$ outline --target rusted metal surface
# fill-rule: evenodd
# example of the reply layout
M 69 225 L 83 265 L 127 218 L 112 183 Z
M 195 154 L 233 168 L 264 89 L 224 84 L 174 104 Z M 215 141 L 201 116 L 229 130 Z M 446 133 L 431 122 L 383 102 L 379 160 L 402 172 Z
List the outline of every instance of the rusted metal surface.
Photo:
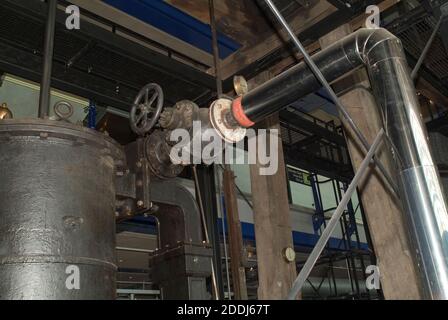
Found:
M 0 174 L 0 195 L 2 202 L 0 209 L 0 299 L 115 299 L 115 245 L 115 167 L 124 157 L 122 149 L 107 137 L 94 131 L 61 122 L 37 120 L 0 120 L 0 160 L 2 167 Z M 70 272 L 69 266 L 76 266 L 79 270 L 79 289 L 71 289 L 66 284 L 68 278 L 76 273 Z

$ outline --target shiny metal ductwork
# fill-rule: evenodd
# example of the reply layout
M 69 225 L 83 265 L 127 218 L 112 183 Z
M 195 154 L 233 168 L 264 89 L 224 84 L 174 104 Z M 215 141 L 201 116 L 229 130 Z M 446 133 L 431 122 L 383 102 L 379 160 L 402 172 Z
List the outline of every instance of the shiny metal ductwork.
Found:
M 426 129 L 421 117 L 417 96 L 401 44 L 398 38 L 384 29 L 362 29 L 313 56 L 313 60 L 327 80 L 331 82 L 359 67 L 367 67 L 370 77 L 372 87 L 383 118 L 383 124 L 393 147 L 392 151 L 397 164 L 401 196 L 406 216 L 409 222 L 411 239 L 414 244 L 416 261 L 420 268 L 425 297 L 432 299 L 448 299 L 448 214 L 438 172 L 430 151 Z M 232 115 L 227 124 L 230 128 L 235 122 L 244 127 L 248 127 L 304 96 L 319 89 L 321 85 L 312 72 L 305 63 L 301 63 L 234 101 L 232 108 Z
M 0 214 L 0 299 L 115 299 L 116 254 L 115 249 L 115 168 L 125 158 L 122 149 L 111 139 L 100 133 L 67 123 L 47 120 L 0 120 L 0 127 L 0 195 L 1 199 Z

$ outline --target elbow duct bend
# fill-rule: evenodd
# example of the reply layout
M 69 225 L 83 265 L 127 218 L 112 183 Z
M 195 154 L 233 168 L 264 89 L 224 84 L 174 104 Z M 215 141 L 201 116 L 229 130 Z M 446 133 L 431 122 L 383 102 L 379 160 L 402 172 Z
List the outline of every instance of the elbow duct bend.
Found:
M 367 67 L 373 91 L 382 116 L 384 128 L 393 147 L 392 151 L 398 168 L 398 178 L 406 219 L 409 223 L 411 241 L 421 276 L 424 297 L 430 299 L 448 299 L 448 214 L 445 197 L 441 185 L 439 175 L 431 154 L 426 129 L 422 119 L 415 89 L 400 40 L 385 29 L 362 29 L 342 39 L 326 49 L 311 57 L 327 80 L 331 82 L 360 67 Z M 321 84 L 306 64 L 302 62 L 234 101 L 232 107 L 233 119 L 243 127 L 249 127 L 306 95 L 321 89 Z

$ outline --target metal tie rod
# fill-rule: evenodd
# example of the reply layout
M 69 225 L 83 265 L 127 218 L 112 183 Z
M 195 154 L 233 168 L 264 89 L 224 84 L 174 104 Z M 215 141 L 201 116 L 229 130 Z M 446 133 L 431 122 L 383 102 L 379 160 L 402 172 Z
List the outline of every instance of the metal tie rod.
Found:
M 325 247 L 340 219 L 346 207 L 364 174 L 367 170 L 381 142 L 384 135 L 384 129 L 381 129 L 376 138 L 373 144 L 362 163 L 359 169 L 346 192 L 345 192 L 343 197 L 337 208 L 330 219 L 328 224 L 308 258 L 298 276 L 294 282 L 291 290 L 287 298 L 289 300 L 295 300 L 312 270 L 320 255 Z
M 419 70 L 421 67 L 430 49 L 441 26 L 444 19 L 445 15 L 446 14 L 442 13 L 436 25 L 432 34 L 426 44 L 411 74 L 411 77 L 414 81 L 417 78 Z
M 370 145 L 355 123 L 339 100 L 336 94 L 322 73 L 312 59 L 294 32 L 275 5 L 272 0 L 265 0 L 272 13 L 274 14 L 279 22 L 286 30 L 295 45 L 303 55 L 305 62 L 330 95 L 333 101 L 348 123 L 351 129 L 352 129 L 364 148 L 366 153 L 370 148 Z M 395 193 L 398 198 L 399 196 L 398 188 L 380 161 L 376 159 L 377 166 L 388 184 Z
M 43 64 L 42 77 L 40 90 L 39 103 L 39 107 L 38 112 L 40 118 L 45 118 L 49 116 L 50 105 L 51 91 L 51 81 L 53 64 L 54 48 L 55 30 L 57 7 L 57 0 L 49 0 L 47 4 L 48 10 L 46 28 L 44 41 Z

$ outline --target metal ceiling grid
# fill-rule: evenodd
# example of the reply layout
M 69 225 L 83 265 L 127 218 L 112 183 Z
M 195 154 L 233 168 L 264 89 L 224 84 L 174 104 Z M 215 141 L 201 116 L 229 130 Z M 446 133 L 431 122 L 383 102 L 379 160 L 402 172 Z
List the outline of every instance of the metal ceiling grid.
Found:
M 397 35 L 402 41 L 406 49 L 414 58 L 418 59 L 437 22 L 435 18 L 431 16 L 426 16 L 416 22 L 397 34 Z M 423 64 L 440 80 L 445 80 L 448 76 L 448 57 L 446 49 L 441 38 L 437 36 Z
M 57 19 L 55 41 L 55 63 L 53 71 L 53 87 L 93 100 L 100 104 L 116 107 L 127 111 L 139 89 L 149 82 L 159 83 L 165 91 L 167 106 L 183 99 L 199 99 L 198 103 L 206 101 L 213 96 L 215 82 L 212 76 L 173 59 L 166 55 L 148 48 L 114 33 L 112 27 L 110 30 L 83 20 L 81 29 L 73 31 L 65 28 L 66 13 L 59 9 Z M 40 73 L 42 66 L 42 47 L 45 25 L 45 2 L 24 0 L 11 1 L 5 0 L 0 3 L 0 70 L 34 81 L 40 81 Z M 72 67 L 66 67 L 69 60 L 82 53 Z M 88 46 L 88 50 L 83 51 Z

